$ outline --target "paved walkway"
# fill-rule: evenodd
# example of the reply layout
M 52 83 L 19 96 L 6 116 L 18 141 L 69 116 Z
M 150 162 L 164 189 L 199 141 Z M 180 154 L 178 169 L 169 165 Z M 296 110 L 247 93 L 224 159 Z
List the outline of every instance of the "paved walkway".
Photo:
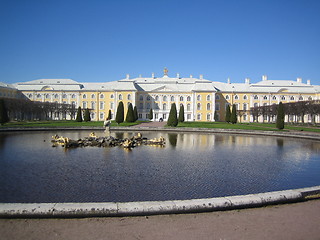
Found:
M 320 239 L 320 200 L 312 200 L 312 201 L 290 204 L 278 205 L 260 208 L 193 214 L 166 215 L 143 217 L 127 217 L 68 219 L 0 219 L 0 238 L 4 240 L 9 239 L 44 239 L 48 240 L 55 239 L 66 239 L 70 240 L 77 239 L 152 239 L 173 239 L 177 240 L 200 239 L 205 239 L 230 240 L 235 239 L 239 240 L 244 239 L 248 240 L 255 239 L 288 239 L 292 240 L 301 239 Z

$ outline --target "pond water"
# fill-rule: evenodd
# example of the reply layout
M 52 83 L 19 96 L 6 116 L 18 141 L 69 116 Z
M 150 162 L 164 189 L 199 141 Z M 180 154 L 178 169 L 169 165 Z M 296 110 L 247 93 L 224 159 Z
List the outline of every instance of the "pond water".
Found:
M 39 202 L 112 202 L 164 200 L 206 198 L 255 193 L 320 185 L 320 142 L 316 141 L 287 138 L 217 134 L 142 132 L 144 137 L 152 138 L 163 136 L 166 140 L 166 147 L 140 146 L 129 151 L 119 147 L 106 148 L 92 147 L 65 149 L 61 147 L 52 147 L 51 136 L 56 134 L 76 139 L 82 138 L 89 135 L 90 131 L 58 131 L 56 132 L 23 132 L 0 133 L 0 202 L 34 203 Z M 130 137 L 136 134 L 132 132 L 125 133 L 115 132 L 110 134 L 118 138 Z M 99 136 L 104 136 L 105 132 L 95 132 Z

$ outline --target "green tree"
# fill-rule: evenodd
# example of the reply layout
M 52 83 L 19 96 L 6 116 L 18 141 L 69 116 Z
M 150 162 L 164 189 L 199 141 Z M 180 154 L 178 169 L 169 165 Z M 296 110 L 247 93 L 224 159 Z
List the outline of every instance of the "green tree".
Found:
M 118 105 L 116 115 L 116 119 L 115 119 L 118 124 L 122 123 L 124 120 L 124 106 L 122 101 L 120 101 Z
M 112 114 L 111 110 L 109 110 L 107 120 L 111 120 L 112 116 Z
M 79 105 L 77 112 L 76 118 L 76 122 L 82 122 L 83 121 L 82 116 L 82 111 L 80 106 Z
M 233 124 L 237 123 L 237 111 L 236 113 L 237 109 L 236 111 L 236 106 L 234 103 L 232 106 L 232 110 L 230 120 L 231 123 Z
M 231 120 L 231 115 L 230 106 L 228 103 L 226 110 L 225 121 L 229 123 Z
M 0 125 L 2 125 L 9 121 L 9 119 L 6 107 L 5 106 L 4 100 L 2 99 L 0 99 Z
M 182 104 L 181 103 L 180 107 L 178 119 L 178 122 L 184 122 L 185 121 L 184 114 L 184 105 Z
M 174 103 L 172 103 L 171 108 L 169 114 L 168 122 L 167 123 L 168 126 L 176 127 L 178 124 L 177 112 L 176 108 L 176 104 Z
M 219 120 L 218 117 L 219 119 L 218 114 L 216 110 L 214 113 L 214 120 L 217 121 Z
M 135 105 L 134 110 L 134 118 L 136 122 L 138 119 L 138 115 L 137 108 Z
M 153 119 L 153 109 L 151 108 L 149 112 L 148 118 L 151 120 Z
M 131 103 L 129 103 L 129 104 L 126 116 L 126 122 L 135 122 L 134 116 L 134 112 L 133 107 Z
M 280 130 L 284 129 L 284 117 L 285 119 L 284 108 L 282 102 L 280 102 L 277 109 L 277 114 L 276 127 Z
M 88 108 L 86 108 L 84 114 L 84 121 L 87 122 L 91 121 L 90 112 Z

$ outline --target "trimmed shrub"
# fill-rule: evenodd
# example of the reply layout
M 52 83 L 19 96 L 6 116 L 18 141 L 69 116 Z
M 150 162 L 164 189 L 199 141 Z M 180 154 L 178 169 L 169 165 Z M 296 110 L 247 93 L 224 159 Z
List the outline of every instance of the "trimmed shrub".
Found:
M 118 124 L 122 123 L 124 120 L 124 106 L 122 101 L 120 101 L 118 105 L 116 115 L 116 119 L 115 119 Z
M 231 119 L 231 115 L 230 106 L 228 103 L 226 110 L 225 121 L 229 123 L 230 123 Z
M 133 107 L 131 103 L 129 103 L 129 104 L 126 116 L 126 122 L 135 122 L 134 115 Z
M 153 119 L 153 109 L 151 108 L 149 112 L 148 118 L 151 120 Z
M 91 119 L 90 112 L 88 108 L 86 108 L 84 114 L 84 121 L 87 122 L 91 121 Z
M 134 118 L 136 122 L 138 119 L 138 115 L 137 108 L 135 105 L 134 110 Z
M 82 122 L 83 121 L 82 116 L 82 111 L 80 106 L 79 105 L 77 112 L 76 118 L 76 122 Z
M 185 121 L 184 114 L 184 105 L 182 104 L 181 103 L 179 113 L 178 122 L 184 122 Z
M 232 106 L 232 110 L 230 120 L 231 123 L 233 124 L 237 123 L 237 117 L 236 106 L 234 103 Z
M 0 124 L 2 125 L 10 121 L 9 120 L 9 119 L 6 107 L 5 106 L 4 100 L 2 99 L 0 99 Z
M 284 129 L 284 119 L 285 115 L 284 112 L 284 108 L 282 102 L 280 102 L 277 109 L 277 114 L 276 127 L 280 130 Z
M 109 110 L 107 120 L 111 120 L 112 116 L 112 114 L 111 110 Z
M 172 103 L 170 111 L 168 120 L 167 125 L 169 126 L 176 127 L 178 124 L 177 114 L 176 105 L 175 103 Z

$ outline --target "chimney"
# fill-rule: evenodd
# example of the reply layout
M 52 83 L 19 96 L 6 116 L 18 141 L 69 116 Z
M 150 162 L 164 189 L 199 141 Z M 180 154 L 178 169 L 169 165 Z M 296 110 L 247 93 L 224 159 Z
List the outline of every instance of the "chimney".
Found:
M 311 81 L 309 80 L 307 80 L 307 85 L 311 85 Z
M 203 79 L 203 75 L 201 73 L 200 75 L 200 79 L 202 80 Z
M 230 82 L 230 78 L 228 78 L 227 81 L 228 84 L 232 83 Z
M 245 78 L 245 82 L 246 84 L 250 84 L 250 78 Z
M 297 78 L 297 82 L 300 83 L 302 83 L 302 78 Z
M 268 79 L 267 80 L 267 75 L 263 75 L 262 77 L 262 81 L 267 81 Z
M 128 74 L 126 74 L 126 79 L 129 79 L 130 77 L 130 75 Z

